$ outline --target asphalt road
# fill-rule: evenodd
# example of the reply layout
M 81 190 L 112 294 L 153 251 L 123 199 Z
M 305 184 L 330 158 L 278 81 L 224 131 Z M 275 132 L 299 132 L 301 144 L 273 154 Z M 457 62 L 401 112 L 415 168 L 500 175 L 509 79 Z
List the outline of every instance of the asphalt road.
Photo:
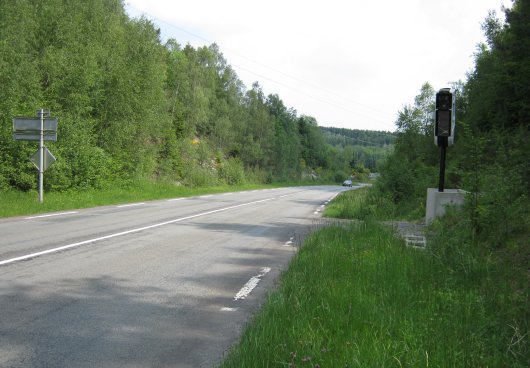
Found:
M 0 367 L 212 367 L 220 361 L 227 350 L 235 342 L 249 317 L 258 309 L 266 294 L 296 251 L 296 243 L 319 217 L 324 204 L 345 188 L 330 186 L 275 189 L 156 201 L 122 206 L 109 206 L 36 216 L 20 217 L 0 220 Z

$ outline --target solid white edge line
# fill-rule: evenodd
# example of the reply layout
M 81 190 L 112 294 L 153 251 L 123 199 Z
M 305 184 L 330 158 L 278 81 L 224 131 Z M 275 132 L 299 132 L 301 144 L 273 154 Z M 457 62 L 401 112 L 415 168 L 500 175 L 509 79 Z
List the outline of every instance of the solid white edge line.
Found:
M 24 218 L 27 220 L 50 217 L 67 215 L 72 214 L 76 214 L 79 212 L 75 211 L 70 211 L 72 212 L 66 212 L 49 214 L 33 216 Z
M 101 237 L 91 239 L 47 250 L 13 258 L 1 261 L 0 262 L 0 266 L 7 264 L 29 259 L 44 255 L 61 251 L 83 245 L 117 237 L 150 229 L 182 221 L 207 215 L 254 204 L 265 202 L 276 199 L 275 197 L 267 199 L 249 202 L 241 204 L 201 213 L 172 220 L 164 222 L 125 231 Z
M 252 277 L 239 291 L 236 295 L 233 300 L 236 301 L 241 299 L 245 299 L 250 293 L 258 284 L 262 277 L 264 276 L 271 271 L 271 268 L 267 267 L 263 267 L 258 275 Z

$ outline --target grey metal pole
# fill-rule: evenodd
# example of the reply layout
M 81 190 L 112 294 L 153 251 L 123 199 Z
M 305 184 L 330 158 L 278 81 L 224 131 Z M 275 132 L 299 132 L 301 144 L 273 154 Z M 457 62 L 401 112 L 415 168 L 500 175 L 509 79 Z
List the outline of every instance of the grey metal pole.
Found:
M 445 180 L 445 171 L 446 151 L 446 146 L 442 146 L 440 147 L 441 151 L 440 160 L 439 182 L 439 187 L 438 191 L 440 192 L 444 192 Z
M 438 191 L 440 192 L 444 192 L 445 181 L 445 177 L 446 149 L 448 146 L 448 137 L 438 137 L 438 144 L 440 147 L 440 163 L 439 182 L 439 186 Z
M 39 113 L 40 115 L 40 130 L 39 157 L 39 202 L 43 204 L 43 177 L 44 155 L 44 109 L 41 108 Z

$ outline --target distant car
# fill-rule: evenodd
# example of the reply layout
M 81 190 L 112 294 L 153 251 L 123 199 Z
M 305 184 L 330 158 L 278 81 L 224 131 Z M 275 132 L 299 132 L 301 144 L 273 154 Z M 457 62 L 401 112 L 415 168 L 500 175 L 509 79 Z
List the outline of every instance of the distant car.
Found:
M 352 187 L 352 181 L 350 180 L 345 180 L 342 185 L 345 186 Z

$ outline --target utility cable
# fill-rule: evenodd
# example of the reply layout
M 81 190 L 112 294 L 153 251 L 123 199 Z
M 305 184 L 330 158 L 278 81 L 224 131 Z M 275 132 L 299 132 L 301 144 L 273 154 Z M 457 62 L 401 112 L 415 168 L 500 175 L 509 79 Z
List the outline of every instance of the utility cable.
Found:
M 159 23 L 162 23 L 179 31 L 210 44 L 214 43 L 224 50 L 244 59 L 292 79 L 312 87 L 326 92 L 342 99 L 347 100 L 366 109 L 370 110 L 379 115 L 382 112 L 361 103 L 345 97 L 330 90 L 322 87 L 312 82 L 307 81 L 271 67 L 260 62 L 256 61 L 228 48 L 223 47 L 214 41 L 208 39 L 166 21 L 158 18 L 144 11 L 142 11 L 128 4 L 127 6 L 137 12 L 148 16 Z M 368 118 L 372 120 L 379 125 L 387 127 L 392 126 L 394 129 L 394 124 L 389 123 L 378 118 L 371 114 L 367 114 L 362 112 L 349 109 L 340 104 L 327 101 L 304 92 L 286 84 L 260 74 L 247 68 L 231 63 L 231 64 L 239 69 L 263 79 L 294 91 L 295 92 L 318 101 L 343 110 L 350 113 Z M 173 38 L 164 33 L 167 39 Z

